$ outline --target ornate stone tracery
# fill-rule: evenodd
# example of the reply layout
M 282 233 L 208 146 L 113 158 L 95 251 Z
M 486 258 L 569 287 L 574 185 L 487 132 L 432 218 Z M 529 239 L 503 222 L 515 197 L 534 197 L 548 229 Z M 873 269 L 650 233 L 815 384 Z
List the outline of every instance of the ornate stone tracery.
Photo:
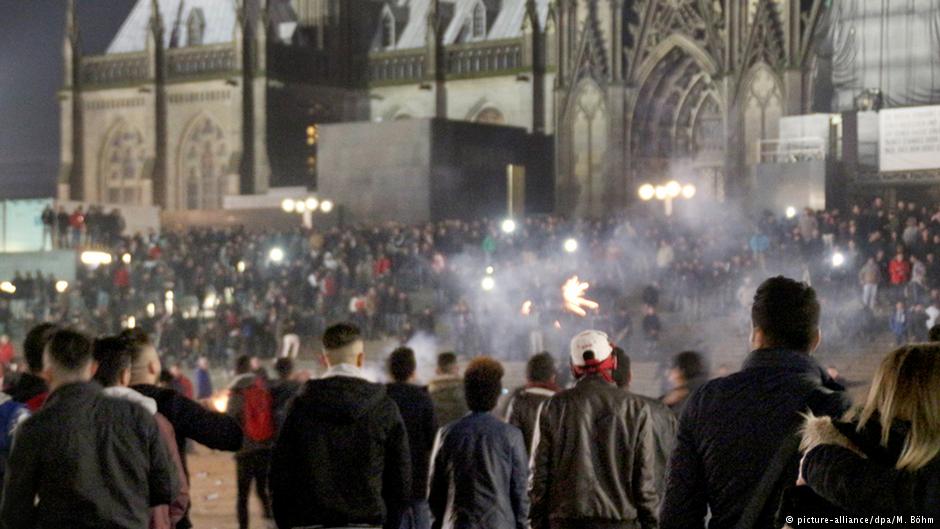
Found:
M 99 167 L 100 201 L 113 204 L 136 204 L 140 202 L 144 180 L 144 170 L 147 159 L 145 142 L 142 133 L 122 119 L 113 124 L 104 142 Z
M 181 142 L 178 159 L 179 175 L 177 189 L 180 209 L 216 209 L 221 207 L 229 172 L 228 163 L 230 154 L 223 129 L 208 115 L 200 115 L 192 120 Z

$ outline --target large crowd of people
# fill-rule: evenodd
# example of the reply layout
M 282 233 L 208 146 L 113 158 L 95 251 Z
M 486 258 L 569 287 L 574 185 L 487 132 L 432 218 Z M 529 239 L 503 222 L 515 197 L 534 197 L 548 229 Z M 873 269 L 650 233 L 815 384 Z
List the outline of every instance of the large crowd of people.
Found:
M 256 356 L 297 355 L 302 338 L 319 337 L 329 320 L 348 319 L 362 328 L 367 338 L 394 337 L 405 343 L 418 332 L 433 335 L 463 352 L 521 359 L 542 349 L 561 349 L 571 330 L 585 326 L 600 329 L 635 350 L 656 354 L 661 337 L 669 332 L 659 314 L 665 310 L 688 322 L 734 314 L 743 325 L 756 277 L 781 272 L 814 285 L 827 309 L 826 335 L 848 340 L 866 340 L 872 334 L 892 330 L 899 343 L 922 340 L 940 313 L 940 210 L 903 202 L 889 206 L 878 197 L 869 204 L 844 210 L 806 211 L 787 217 L 768 213 L 749 217 L 729 209 L 668 217 L 652 209 L 602 219 L 573 221 L 552 217 L 526 217 L 511 234 L 501 230 L 498 221 L 447 221 L 417 225 L 351 226 L 320 230 L 298 228 L 275 232 L 238 229 L 197 229 L 117 236 L 121 213 L 48 211 L 42 216 L 59 219 L 49 230 L 59 233 L 67 217 L 81 217 L 82 224 L 67 238 L 81 250 L 99 249 L 114 256 L 110 264 L 79 268 L 76 280 L 68 284 L 49 274 L 25 270 L 8 279 L 14 288 L 0 292 L 0 333 L 15 337 L 37 321 L 54 320 L 99 333 L 110 333 L 137 325 L 153 335 L 160 351 L 191 366 L 202 355 L 218 365 L 229 365 L 239 353 Z M 586 296 L 600 303 L 583 318 L 566 310 L 560 286 L 574 274 L 591 284 Z M 480 287 L 483 277 L 493 278 L 486 291 Z
M 739 372 L 709 380 L 701 360 L 687 353 L 677 356 L 673 376 L 684 388 L 659 400 L 632 393 L 630 353 L 599 329 L 584 330 L 569 340 L 564 368 L 552 354 L 535 354 L 527 361 L 527 383 L 502 398 L 504 366 L 490 355 L 475 356 L 462 370 L 453 353 L 439 354 L 436 377 L 426 386 L 419 385 L 415 351 L 401 346 L 386 358 L 390 383 L 380 385 L 364 368 L 366 331 L 349 322 L 327 326 L 316 349 L 326 371 L 315 378 L 297 379 L 291 358 L 278 358 L 273 380 L 256 358 L 238 355 L 224 413 L 192 399 L 164 370 L 151 335 L 138 327 L 95 338 L 65 325 L 42 322 L 25 336 L 26 371 L 7 376 L 0 404 L 0 470 L 3 474 L 0 529 L 191 527 L 187 441 L 235 453 L 238 483 L 237 519 L 241 528 L 249 528 L 248 498 L 253 482 L 268 524 L 276 528 L 491 529 L 663 529 L 873 526 L 880 520 L 911 527 L 934 527 L 940 514 L 940 344 L 906 344 L 883 357 L 865 402 L 854 408 L 844 389 L 812 356 L 822 342 L 820 300 L 813 286 L 778 275 L 760 283 L 750 301 L 751 351 Z

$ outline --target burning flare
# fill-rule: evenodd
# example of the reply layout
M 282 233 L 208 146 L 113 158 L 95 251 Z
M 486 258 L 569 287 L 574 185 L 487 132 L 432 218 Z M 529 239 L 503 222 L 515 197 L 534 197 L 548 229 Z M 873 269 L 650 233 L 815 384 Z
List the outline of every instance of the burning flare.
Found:
M 229 398 L 229 393 L 227 390 L 220 392 L 211 399 L 212 406 L 217 412 L 225 413 L 227 410 Z
M 588 315 L 584 308 L 593 310 L 599 308 L 599 304 L 592 300 L 585 298 L 584 295 L 591 285 L 589 283 L 580 281 L 577 274 L 567 280 L 562 288 L 565 309 L 582 317 Z

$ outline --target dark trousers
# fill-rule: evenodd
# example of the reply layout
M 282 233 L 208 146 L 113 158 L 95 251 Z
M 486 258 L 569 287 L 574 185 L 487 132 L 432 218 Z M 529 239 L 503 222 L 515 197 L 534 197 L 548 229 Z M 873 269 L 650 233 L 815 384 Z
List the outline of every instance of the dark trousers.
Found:
M 263 507 L 263 516 L 266 520 L 272 518 L 270 498 L 268 492 L 268 479 L 271 451 L 265 447 L 236 455 L 237 479 L 237 516 L 240 529 L 248 529 L 249 525 L 248 504 L 249 500 L 251 483 L 254 480 L 257 493 Z

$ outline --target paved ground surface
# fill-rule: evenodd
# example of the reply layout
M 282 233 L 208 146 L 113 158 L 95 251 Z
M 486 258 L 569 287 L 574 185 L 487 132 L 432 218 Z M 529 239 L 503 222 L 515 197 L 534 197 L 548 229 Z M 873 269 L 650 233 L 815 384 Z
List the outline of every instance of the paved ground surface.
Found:
M 232 453 L 216 452 L 201 446 L 197 446 L 194 453 L 190 454 L 188 460 L 191 473 L 191 491 L 192 505 L 191 516 L 195 529 L 238 529 L 235 506 L 237 494 L 235 462 Z M 249 510 L 251 516 L 250 529 L 268 529 L 262 519 L 260 503 L 252 491 L 252 502 Z

